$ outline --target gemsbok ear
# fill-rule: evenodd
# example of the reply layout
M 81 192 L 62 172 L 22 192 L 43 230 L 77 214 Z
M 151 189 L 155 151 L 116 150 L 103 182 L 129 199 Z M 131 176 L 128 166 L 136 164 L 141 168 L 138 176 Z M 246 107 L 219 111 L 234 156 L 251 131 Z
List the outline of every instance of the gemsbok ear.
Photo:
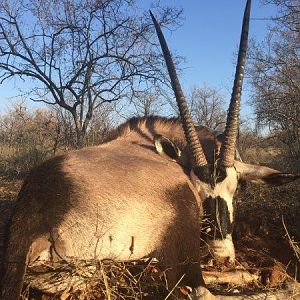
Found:
M 262 166 L 248 164 L 237 161 L 235 161 L 234 166 L 238 174 L 239 179 L 259 184 L 265 184 L 278 186 L 281 185 L 286 184 L 300 178 L 300 175 L 298 175 L 287 173 L 282 173 L 277 170 L 270 168 Z
M 169 159 L 167 160 L 172 160 L 176 161 L 180 158 L 181 154 L 181 151 L 172 141 L 165 137 L 161 135 L 157 135 L 154 137 L 154 141 L 157 152 L 163 157 Z

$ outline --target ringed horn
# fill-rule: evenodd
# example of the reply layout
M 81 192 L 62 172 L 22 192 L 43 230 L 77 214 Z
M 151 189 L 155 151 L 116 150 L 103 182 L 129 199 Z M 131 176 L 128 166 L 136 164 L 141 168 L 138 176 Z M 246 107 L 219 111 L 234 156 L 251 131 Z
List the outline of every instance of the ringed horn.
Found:
M 151 17 L 155 26 L 156 32 L 159 39 L 168 70 L 171 81 L 172 86 L 179 109 L 183 128 L 187 143 L 193 159 L 193 167 L 204 167 L 208 165 L 207 161 L 200 143 L 195 129 L 194 124 L 189 111 L 187 103 L 183 94 L 181 86 L 178 79 L 173 61 L 165 39 L 158 23 L 153 15 L 151 11 L 150 12 Z
M 247 0 L 246 6 L 243 19 L 243 23 L 239 48 L 238 58 L 233 89 L 228 113 L 224 135 L 224 140 L 221 147 L 220 154 L 220 164 L 225 167 L 232 167 L 234 162 L 235 149 L 239 125 L 240 103 L 246 56 L 248 41 L 248 37 L 250 14 L 251 0 Z M 171 80 L 172 85 L 179 108 L 185 134 L 194 162 L 194 167 L 200 166 L 201 167 L 207 166 L 207 161 L 196 133 L 192 119 L 177 76 L 173 61 L 164 37 L 159 25 L 151 11 L 150 12 L 160 42 Z
M 251 0 L 247 0 L 245 11 L 244 13 L 242 29 L 239 48 L 238 57 L 235 76 L 234 83 L 226 124 L 224 135 L 224 139 L 221 147 L 220 154 L 220 164 L 226 167 L 232 167 L 234 163 L 235 150 L 239 126 L 240 104 L 241 96 L 245 65 L 247 48 L 248 44 L 248 37 L 250 14 Z

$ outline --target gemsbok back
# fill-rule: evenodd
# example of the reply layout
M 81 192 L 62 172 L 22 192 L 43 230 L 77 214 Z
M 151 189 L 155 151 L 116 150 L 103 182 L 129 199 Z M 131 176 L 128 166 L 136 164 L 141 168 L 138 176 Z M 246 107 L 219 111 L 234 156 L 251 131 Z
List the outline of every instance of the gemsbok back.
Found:
M 205 287 L 200 268 L 200 233 L 202 218 L 204 214 L 209 229 L 204 238 L 215 258 L 234 260 L 234 248 L 232 240 L 233 208 L 233 197 L 240 179 L 259 183 L 274 184 L 284 184 L 300 177 L 296 175 L 283 173 L 266 167 L 251 165 L 235 160 L 235 148 L 239 123 L 239 109 L 246 54 L 251 0 L 248 0 L 245 10 L 235 80 L 227 120 L 226 128 L 221 142 L 210 130 L 203 128 L 195 128 L 179 83 L 172 59 L 159 25 L 151 14 L 162 48 L 181 116 L 181 120 L 156 117 L 132 119 L 110 133 L 109 139 L 101 145 L 67 153 L 49 160 L 33 170 L 26 179 L 21 189 L 8 227 L 4 257 L 1 264 L 1 300 L 17 300 L 20 295 L 27 264 L 38 259 L 67 261 L 93 259 L 134 260 L 147 257 L 157 257 L 162 265 L 168 267 L 167 275 L 169 284 L 174 285 L 182 277 L 181 285 L 191 286 L 193 299 L 207 299 L 213 297 Z

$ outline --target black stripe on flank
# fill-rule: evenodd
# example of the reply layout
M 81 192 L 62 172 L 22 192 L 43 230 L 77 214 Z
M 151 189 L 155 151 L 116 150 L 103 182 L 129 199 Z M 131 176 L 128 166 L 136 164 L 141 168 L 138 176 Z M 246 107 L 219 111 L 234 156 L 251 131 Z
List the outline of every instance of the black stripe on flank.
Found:
M 203 229 L 203 233 L 206 239 L 211 239 L 209 240 L 218 239 L 225 239 L 226 235 L 232 233 L 233 225 L 230 221 L 230 217 L 227 204 L 225 200 L 218 196 L 214 198 L 210 197 L 206 198 L 203 203 L 204 215 Z

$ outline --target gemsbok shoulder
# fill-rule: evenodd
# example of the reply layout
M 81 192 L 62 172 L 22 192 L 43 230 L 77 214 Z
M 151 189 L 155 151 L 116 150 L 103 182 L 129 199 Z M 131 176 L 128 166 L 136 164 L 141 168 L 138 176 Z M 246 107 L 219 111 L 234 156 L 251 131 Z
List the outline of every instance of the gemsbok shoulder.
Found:
M 248 0 L 245 9 L 235 80 L 224 134 L 220 140 L 212 131 L 205 128 L 195 128 L 179 83 L 169 50 L 157 21 L 151 14 L 161 45 L 180 112 L 181 120 L 158 117 L 140 118 L 131 119 L 111 132 L 107 141 L 100 145 L 71 152 L 52 158 L 33 170 L 26 179 L 19 194 L 8 226 L 4 256 L 1 263 L 1 300 L 17 300 L 21 292 L 26 266 L 37 259 L 43 260 L 64 261 L 95 259 L 112 259 L 120 261 L 133 260 L 149 257 L 156 257 L 162 265 L 167 267 L 168 284 L 173 285 L 182 277 L 181 284 L 192 286 L 192 299 L 203 299 L 213 297 L 205 287 L 200 268 L 201 246 L 200 232 L 203 215 L 209 227 L 204 238 L 215 258 L 234 260 L 235 256 L 232 239 L 233 209 L 233 199 L 239 180 L 278 185 L 297 179 L 298 175 L 283 173 L 267 167 L 250 165 L 234 159 L 239 122 L 239 109 L 246 54 L 250 12 L 250 0 Z

